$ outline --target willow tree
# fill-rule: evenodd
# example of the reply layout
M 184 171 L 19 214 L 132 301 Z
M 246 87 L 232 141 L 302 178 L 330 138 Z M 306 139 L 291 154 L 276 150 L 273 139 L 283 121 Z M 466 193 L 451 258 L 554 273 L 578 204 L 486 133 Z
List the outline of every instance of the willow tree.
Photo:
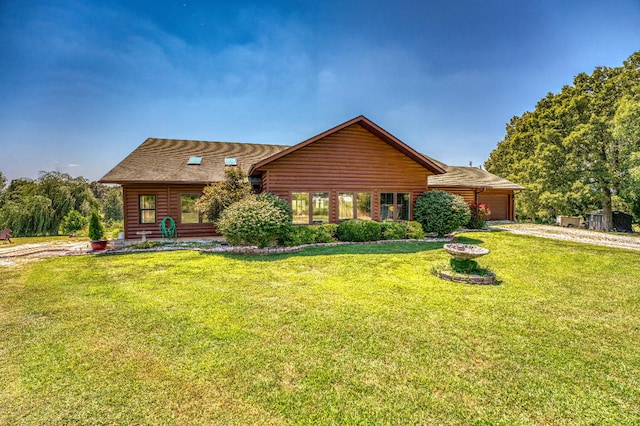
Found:
M 633 54 L 620 68 L 597 67 L 592 74 L 581 73 L 574 78 L 573 84 L 563 87 L 560 93 L 548 95 L 537 103 L 535 110 L 513 118 L 507 126 L 506 136 L 492 153 L 485 165 L 488 170 L 524 185 L 528 190 L 516 196 L 517 210 L 521 216 L 538 221 L 548 220 L 558 214 L 584 214 L 598 207 L 604 211 L 606 228 L 610 228 L 612 207 L 615 199 L 626 210 L 632 211 L 638 195 L 629 189 L 633 186 L 632 169 L 634 165 L 633 159 L 640 150 L 636 120 L 640 105 L 637 101 L 640 90 L 640 52 Z
M 57 235 L 63 218 L 72 210 L 76 210 L 87 216 L 93 208 L 97 207 L 97 201 L 90 190 L 88 181 L 82 177 L 74 178 L 67 174 L 56 172 L 42 172 L 37 180 L 23 179 L 13 180 L 5 190 L 3 196 L 4 203 L 0 209 L 0 227 L 7 227 L 13 230 L 15 236 L 50 235 Z

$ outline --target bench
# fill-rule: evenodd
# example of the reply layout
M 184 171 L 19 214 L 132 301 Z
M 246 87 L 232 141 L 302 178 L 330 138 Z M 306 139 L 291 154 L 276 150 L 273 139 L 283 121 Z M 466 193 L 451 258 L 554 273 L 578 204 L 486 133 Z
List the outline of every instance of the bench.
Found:
M 0 240 L 4 241 L 3 242 L 3 244 L 9 242 L 7 243 L 12 243 L 11 239 L 10 238 L 12 235 L 12 230 L 7 228 L 0 230 Z

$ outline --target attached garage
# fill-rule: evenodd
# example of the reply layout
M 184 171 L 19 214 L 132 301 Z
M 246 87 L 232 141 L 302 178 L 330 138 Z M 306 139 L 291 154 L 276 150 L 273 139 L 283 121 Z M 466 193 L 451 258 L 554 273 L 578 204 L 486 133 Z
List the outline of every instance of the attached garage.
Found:
M 462 196 L 468 204 L 486 204 L 491 212 L 488 220 L 514 220 L 514 192 L 525 188 L 477 167 L 469 167 L 451 166 L 435 161 L 439 166 L 446 170 L 446 174 L 432 175 L 428 177 L 428 188 L 441 190 Z
M 487 191 L 477 194 L 477 200 L 478 204 L 483 203 L 489 207 L 490 211 L 489 220 L 511 220 L 510 209 L 511 199 L 511 195 L 507 193 L 492 193 Z

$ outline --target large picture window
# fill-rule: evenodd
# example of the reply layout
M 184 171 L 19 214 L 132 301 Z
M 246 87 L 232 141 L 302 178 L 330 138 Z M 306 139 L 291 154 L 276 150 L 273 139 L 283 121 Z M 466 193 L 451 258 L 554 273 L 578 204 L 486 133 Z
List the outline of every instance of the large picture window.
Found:
M 295 192 L 292 195 L 292 202 L 293 224 L 309 224 L 309 193 Z
M 407 221 L 410 220 L 410 193 L 396 193 L 396 220 L 403 220 Z
M 357 219 L 370 220 L 372 219 L 371 213 L 372 209 L 371 197 L 371 193 L 357 193 Z
M 394 220 L 394 208 L 395 210 L 394 201 L 394 193 L 380 193 L 380 221 L 389 220 Z
M 156 224 L 156 195 L 139 195 L 139 224 Z
M 291 204 L 294 224 L 321 224 L 330 222 L 330 207 L 332 202 L 336 202 L 335 198 L 331 199 L 329 192 L 293 192 L 291 195 Z M 372 220 L 372 193 L 368 192 L 359 193 L 357 192 L 339 192 L 337 195 L 337 205 L 338 221 L 348 220 L 356 218 L 366 220 Z
M 340 221 L 354 218 L 354 193 L 338 193 L 338 218 Z
M 329 193 L 325 192 L 317 192 L 312 194 L 312 223 L 316 224 L 325 223 L 329 223 Z
M 194 194 L 181 194 L 181 224 L 193 224 L 200 223 L 200 215 L 198 211 L 196 206 L 196 202 L 200 195 Z
M 380 193 L 380 220 L 410 220 L 410 193 Z

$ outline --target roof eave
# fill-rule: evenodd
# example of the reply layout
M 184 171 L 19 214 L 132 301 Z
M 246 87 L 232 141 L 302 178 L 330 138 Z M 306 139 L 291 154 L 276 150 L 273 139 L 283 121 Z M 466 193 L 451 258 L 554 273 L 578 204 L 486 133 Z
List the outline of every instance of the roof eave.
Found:
M 121 185 L 130 184 L 156 184 L 183 185 L 208 185 L 217 181 L 197 181 L 193 180 L 189 181 L 171 180 L 132 180 L 110 179 L 101 179 L 97 182 L 105 184 L 117 184 Z

